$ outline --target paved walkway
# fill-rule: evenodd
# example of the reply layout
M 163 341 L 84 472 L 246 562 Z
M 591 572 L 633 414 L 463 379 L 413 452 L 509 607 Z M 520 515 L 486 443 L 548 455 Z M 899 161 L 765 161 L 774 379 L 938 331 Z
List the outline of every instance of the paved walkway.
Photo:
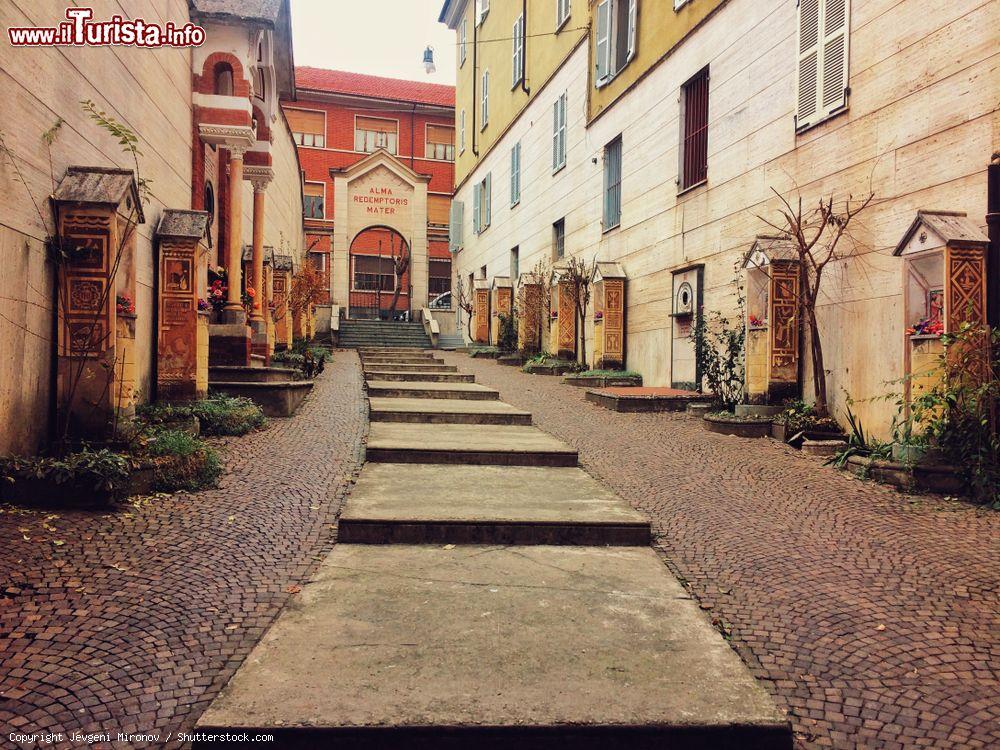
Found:
M 419 401 L 402 412 L 373 409 L 365 466 L 340 519 L 340 542 L 197 723 L 205 734 L 262 730 L 300 746 L 509 750 L 549 750 L 555 742 L 582 750 L 611 747 L 734 750 L 787 750 L 792 746 L 788 721 L 649 547 L 649 523 L 577 467 L 577 452 L 533 426 L 513 423 L 517 413 L 470 410 L 467 404 L 498 403 L 496 390 L 481 388 L 454 399 L 432 389 L 416 400 L 410 391 L 372 400 Z M 394 384 L 467 386 L 474 378 L 420 350 L 361 351 L 369 390 L 393 391 Z
M 477 382 L 498 389 L 504 401 L 533 413 L 535 424 L 578 449 L 582 466 L 652 519 L 657 546 L 668 565 L 687 585 L 754 672 L 791 713 L 800 748 L 983 748 L 1000 746 L 1000 514 L 960 503 L 908 496 L 850 477 L 771 440 L 750 441 L 705 432 L 698 422 L 678 414 L 617 414 L 585 402 L 584 390 L 562 384 L 559 378 L 528 375 L 490 361 L 447 353 L 444 360 L 476 375 Z
M 334 545 L 336 517 L 348 487 L 359 468 L 359 448 L 367 426 L 357 359 L 353 353 L 337 353 L 295 418 L 274 421 L 266 431 L 223 443 L 228 470 L 220 489 L 191 495 L 178 495 L 112 513 L 61 512 L 53 519 L 40 512 L 0 513 L 0 746 L 7 747 L 9 731 L 161 733 L 161 741 L 122 743 L 117 747 L 176 747 L 176 740 L 166 741 L 167 734 L 189 729 L 284 606 Z

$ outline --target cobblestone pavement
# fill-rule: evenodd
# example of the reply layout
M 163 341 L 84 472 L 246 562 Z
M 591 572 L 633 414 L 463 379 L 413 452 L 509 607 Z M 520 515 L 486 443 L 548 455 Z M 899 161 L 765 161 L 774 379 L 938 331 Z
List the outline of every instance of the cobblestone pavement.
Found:
M 58 516 L 5 509 L 0 518 L 0 747 L 6 747 L 11 731 L 162 733 L 157 742 L 95 743 L 96 747 L 178 746 L 177 732 L 189 730 L 292 595 L 334 545 L 336 517 L 348 488 L 359 470 L 360 446 L 366 431 L 366 413 L 356 355 L 341 351 L 317 381 L 312 394 L 293 419 L 275 420 L 262 432 L 221 442 L 228 470 L 219 489 L 190 495 L 180 494 L 110 513 L 57 512 Z
M 490 361 L 450 353 L 445 360 L 475 374 L 479 383 L 500 389 L 502 400 L 533 412 L 536 424 L 579 449 L 582 466 L 652 518 L 657 548 L 670 568 L 687 585 L 753 671 L 790 712 L 800 748 L 997 748 L 1000 742 L 1000 513 L 945 500 L 908 496 L 841 473 L 772 440 L 748 440 L 705 432 L 696 420 L 677 414 L 618 414 L 585 402 L 584 389 L 562 384 L 559 378 L 528 375 Z

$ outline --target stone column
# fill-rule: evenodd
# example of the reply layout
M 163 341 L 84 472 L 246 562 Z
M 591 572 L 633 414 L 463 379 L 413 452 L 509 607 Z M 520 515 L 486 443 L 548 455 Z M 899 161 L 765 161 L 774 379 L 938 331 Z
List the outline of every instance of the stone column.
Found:
M 229 173 L 229 204 L 228 208 L 229 228 L 227 261 L 228 283 L 227 303 L 224 309 L 224 317 L 226 323 L 245 322 L 245 315 L 241 299 L 242 260 L 242 203 L 243 179 L 243 159 L 247 150 L 245 146 L 230 145 L 229 150 L 230 154 Z
M 265 288 L 263 274 L 263 254 L 265 192 L 267 185 L 267 180 L 255 179 L 252 182 L 254 191 L 253 204 L 253 229 L 252 248 L 253 288 L 255 293 L 251 316 L 251 320 L 255 322 L 264 322 Z

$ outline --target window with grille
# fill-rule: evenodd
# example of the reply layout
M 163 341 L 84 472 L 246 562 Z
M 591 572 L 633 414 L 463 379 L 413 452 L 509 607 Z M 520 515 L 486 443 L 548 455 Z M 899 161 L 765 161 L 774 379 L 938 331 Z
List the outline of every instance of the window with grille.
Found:
M 521 142 L 516 142 L 511 150 L 510 161 L 510 205 L 515 206 L 520 202 L 521 184 Z
M 682 135 L 680 154 L 680 171 L 679 183 L 681 191 L 697 185 L 707 180 L 709 95 L 709 71 L 706 67 L 682 86 L 681 111 Z
M 524 78 L 525 54 L 525 25 L 523 14 L 518 16 L 513 26 L 512 33 L 512 87 L 516 87 Z
M 473 208 L 473 221 L 475 232 L 478 234 L 483 232 L 490 226 L 491 220 L 491 173 L 487 173 L 485 177 L 479 182 L 474 185 L 473 190 L 474 205 Z
M 446 259 L 440 259 L 430 258 L 429 263 L 428 292 L 432 297 L 447 293 L 451 291 L 451 276 L 452 264 L 450 260 Z
M 558 260 L 564 257 L 565 253 L 565 219 L 560 219 L 553 224 L 553 257 Z
M 325 186 L 321 183 L 305 183 L 303 190 L 303 213 L 306 218 L 322 219 L 325 218 Z
M 370 153 L 381 148 L 393 154 L 397 154 L 398 140 L 398 121 L 379 118 L 357 117 L 355 121 L 355 151 Z
M 553 105 L 553 148 L 552 155 L 553 171 L 556 171 L 566 165 L 567 100 L 567 93 L 562 93 Z
M 510 252 L 510 279 L 516 284 L 519 274 L 519 247 L 514 247 Z
M 607 230 L 619 226 L 621 219 L 621 190 L 622 168 L 622 143 L 621 136 L 619 136 L 604 147 L 604 189 L 603 212 L 603 228 Z
M 321 148 L 326 146 L 325 134 L 325 112 L 319 111 L 288 109 L 285 114 L 295 142 L 298 146 L 315 147 Z
M 357 291 L 395 291 L 395 272 L 392 258 L 380 258 L 376 256 L 354 255 L 353 289 Z
M 426 157 L 430 159 L 454 161 L 454 145 L 455 133 L 454 128 L 436 125 L 427 125 L 427 132 Z

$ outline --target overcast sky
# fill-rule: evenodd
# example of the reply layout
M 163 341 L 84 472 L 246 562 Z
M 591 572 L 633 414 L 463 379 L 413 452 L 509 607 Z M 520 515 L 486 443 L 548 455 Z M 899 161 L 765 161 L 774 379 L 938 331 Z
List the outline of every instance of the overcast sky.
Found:
M 444 0 L 291 0 L 295 64 L 365 73 L 406 79 L 448 84 L 455 84 L 455 34 L 437 20 Z M 430 75 L 425 73 L 422 63 L 423 50 L 429 45 L 433 47 L 437 73 Z

